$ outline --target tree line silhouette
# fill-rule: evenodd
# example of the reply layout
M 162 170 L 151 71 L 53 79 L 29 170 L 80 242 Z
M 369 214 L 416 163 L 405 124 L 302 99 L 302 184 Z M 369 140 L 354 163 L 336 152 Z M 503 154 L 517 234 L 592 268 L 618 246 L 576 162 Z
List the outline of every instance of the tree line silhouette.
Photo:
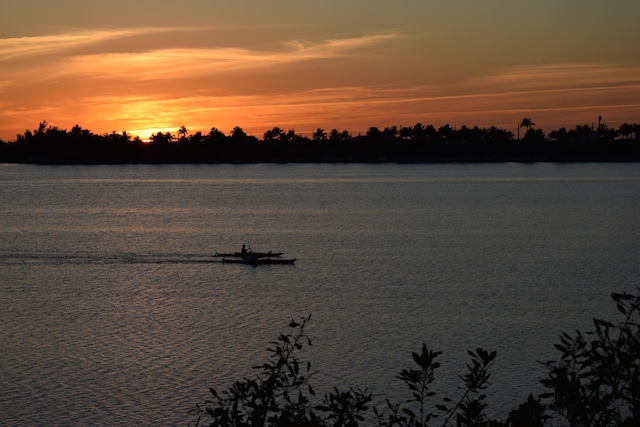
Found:
M 397 162 L 404 163 L 433 162 L 576 161 L 640 161 L 640 124 L 625 123 L 616 128 L 610 128 L 599 119 L 598 126 L 578 125 L 572 129 L 561 128 L 545 134 L 529 117 L 519 122 L 517 138 L 512 132 L 492 126 L 488 128 L 443 125 L 438 128 L 420 123 L 406 127 L 370 127 L 365 134 L 353 135 L 346 130 L 333 129 L 329 131 L 319 128 L 309 137 L 296 133 L 294 129 L 286 130 L 275 127 L 264 132 L 262 139 L 249 135 L 238 125 L 227 134 L 214 127 L 206 134 L 200 132 L 190 133 L 186 126 L 180 127 L 175 136 L 169 132 L 156 132 L 147 142 L 126 132 L 97 134 L 76 124 L 70 131 L 42 122 L 33 131 L 27 130 L 10 142 L 0 141 L 0 162 L 58 164 L 139 163 L 235 163 L 268 162 Z

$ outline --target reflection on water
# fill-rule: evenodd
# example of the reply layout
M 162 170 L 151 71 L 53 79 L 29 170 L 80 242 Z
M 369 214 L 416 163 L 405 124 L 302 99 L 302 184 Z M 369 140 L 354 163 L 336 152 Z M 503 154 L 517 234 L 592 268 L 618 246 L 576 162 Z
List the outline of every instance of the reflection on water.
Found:
M 411 363 L 411 354 L 425 342 L 431 348 L 444 351 L 438 385 L 453 394 L 468 350 L 483 345 L 498 351 L 489 400 L 501 416 L 536 389 L 542 370 L 537 361 L 555 356 L 553 345 L 559 332 L 590 327 L 593 315 L 607 318 L 615 314 L 608 293 L 635 289 L 639 275 L 640 235 L 638 231 L 640 176 L 634 165 L 499 165 L 225 165 L 50 167 L 0 165 L 0 314 L 0 374 L 0 414 L 4 425 L 184 425 L 195 420 L 186 411 L 206 398 L 207 389 L 251 373 L 250 367 L 267 355 L 262 351 L 291 318 L 313 314 L 308 331 L 315 344 L 304 351 L 318 371 L 316 387 L 362 385 L 383 396 L 402 392 L 396 373 Z M 213 253 L 237 250 L 245 242 L 257 250 L 276 250 L 298 260 L 294 267 L 222 265 Z

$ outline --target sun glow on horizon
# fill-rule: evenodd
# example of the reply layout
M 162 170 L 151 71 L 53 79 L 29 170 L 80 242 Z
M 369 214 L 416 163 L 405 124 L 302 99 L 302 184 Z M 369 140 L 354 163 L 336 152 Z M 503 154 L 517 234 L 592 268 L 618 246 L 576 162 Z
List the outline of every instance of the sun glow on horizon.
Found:
M 150 142 L 152 135 L 159 133 L 164 133 L 162 134 L 170 133 L 174 138 L 180 128 L 178 127 L 166 127 L 164 128 L 156 128 L 136 129 L 126 130 L 125 132 L 133 137 L 137 137 L 141 140 L 146 143 Z

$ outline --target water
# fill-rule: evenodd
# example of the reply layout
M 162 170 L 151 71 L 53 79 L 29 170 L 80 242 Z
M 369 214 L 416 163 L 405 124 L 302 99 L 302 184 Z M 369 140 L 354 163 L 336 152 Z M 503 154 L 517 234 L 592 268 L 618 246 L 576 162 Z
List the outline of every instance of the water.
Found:
M 560 332 L 591 328 L 591 317 L 615 318 L 615 308 L 608 295 L 614 291 L 635 291 L 639 274 L 640 169 L 634 164 L 390 165 L 288 165 L 62 166 L 0 165 L 0 424 L 8 426 L 135 425 L 183 426 L 196 420 L 187 411 L 206 399 L 209 386 L 221 387 L 251 372 L 250 366 L 267 358 L 264 349 L 292 318 L 313 315 L 308 330 L 314 345 L 303 352 L 318 373 L 314 378 L 317 387 L 362 385 L 383 398 L 405 392 L 395 375 L 412 364 L 411 354 L 423 344 L 444 352 L 437 382 L 441 390 L 453 396 L 469 350 L 487 346 L 499 352 L 488 394 L 491 409 L 502 418 L 531 392 L 540 391 L 539 380 L 545 372 L 537 361 L 557 357 L 553 346 Z M 211 254 L 235 249 L 247 242 L 256 250 L 278 250 L 298 260 L 294 266 L 251 266 L 222 264 Z

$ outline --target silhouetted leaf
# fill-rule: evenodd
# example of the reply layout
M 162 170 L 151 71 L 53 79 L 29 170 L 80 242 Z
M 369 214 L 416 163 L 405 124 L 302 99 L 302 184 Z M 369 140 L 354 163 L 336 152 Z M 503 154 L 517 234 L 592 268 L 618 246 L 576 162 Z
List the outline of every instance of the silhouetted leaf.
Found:
M 402 408 L 402 412 L 403 412 L 409 416 L 413 418 L 417 417 L 416 416 L 414 412 L 408 408 Z

